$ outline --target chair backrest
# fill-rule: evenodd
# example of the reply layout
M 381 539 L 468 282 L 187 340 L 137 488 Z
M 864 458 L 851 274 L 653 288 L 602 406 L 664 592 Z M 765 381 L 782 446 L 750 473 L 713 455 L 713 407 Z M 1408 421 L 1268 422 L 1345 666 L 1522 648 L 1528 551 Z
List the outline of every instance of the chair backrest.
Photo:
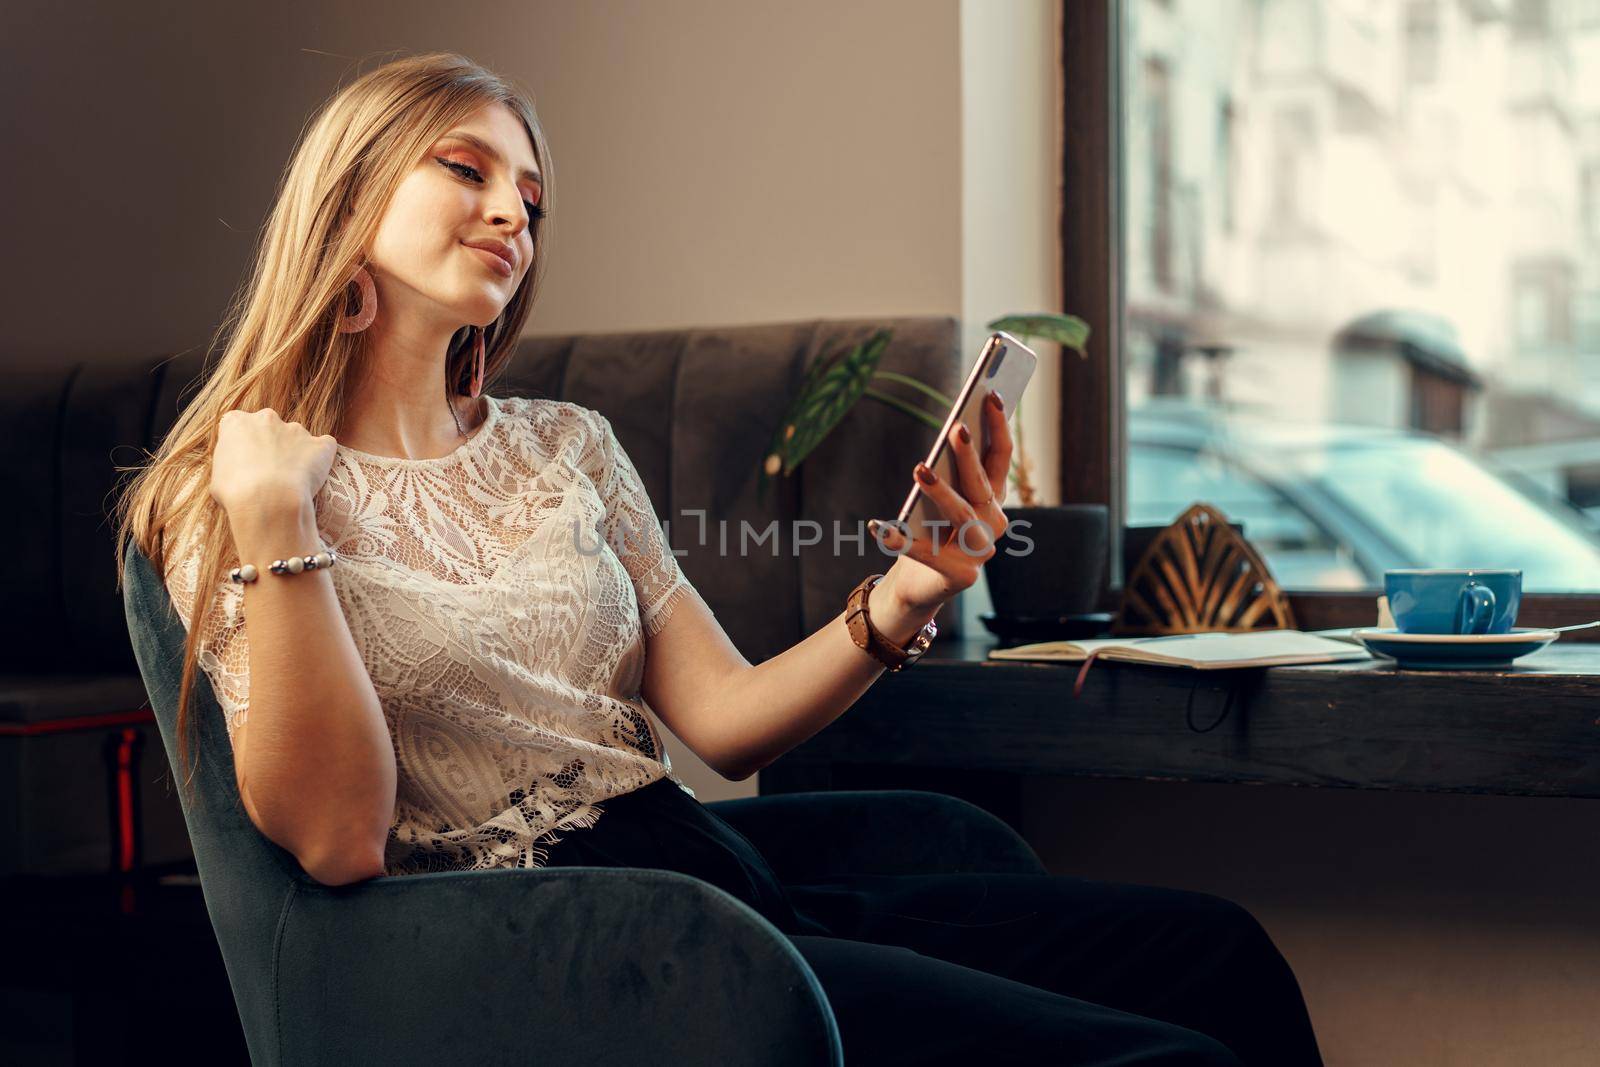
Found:
M 785 650 L 833 618 L 856 581 L 893 561 L 872 546 L 832 545 L 835 520 L 845 534 L 867 518 L 893 515 L 910 487 L 910 469 L 925 453 L 937 432 L 899 410 L 864 399 L 776 492 L 757 499 L 757 473 L 772 433 L 811 360 L 865 339 L 881 326 L 895 331 L 880 368 L 916 377 L 952 394 L 968 361 L 960 349 L 960 321 L 950 316 L 885 317 L 525 337 L 505 375 L 490 387 L 495 396 L 543 396 L 577 402 L 607 415 L 644 482 L 684 567 L 740 651 L 754 662 Z M 11 434 L 15 461 L 0 467 L 0 489 L 25 521 L 9 525 L 6 544 L 12 556 L 29 562 L 7 575 L 12 599 L 29 610 L 0 614 L 0 669 L 22 674 L 133 673 L 114 574 L 114 538 L 105 514 L 118 478 L 114 464 L 131 465 L 163 438 L 198 384 L 205 352 L 197 347 L 174 358 L 23 365 L 11 370 L 0 408 Z M 742 559 L 724 558 L 715 524 L 726 523 L 733 557 L 741 521 L 758 533 L 774 520 L 783 524 L 782 544 L 753 543 Z M 960 606 L 955 601 L 938 617 L 941 635 L 959 636 Z M 822 542 L 798 547 L 788 524 L 810 520 Z M 929 402 L 896 383 L 878 382 L 879 389 L 925 407 Z M 699 510 L 706 512 L 708 544 L 697 544 Z
M 276 1056 L 259 1043 L 275 1039 L 274 950 L 277 932 L 298 881 L 308 880 L 292 855 L 267 839 L 250 820 L 239 798 L 233 759 L 222 712 L 204 670 L 197 670 L 192 700 L 196 745 L 193 799 L 180 789 L 183 812 L 193 847 L 207 908 L 227 969 L 251 1053 L 258 1062 L 273 1062 Z M 127 628 L 176 782 L 182 777 L 177 758 L 177 702 L 186 632 L 151 561 L 131 542 L 127 545 L 123 597 Z
M 807 459 L 796 478 L 779 482 L 758 499 L 756 475 L 773 431 L 813 359 L 865 340 L 881 325 L 896 331 L 880 367 L 913 376 L 952 394 L 963 368 L 958 320 L 945 315 L 524 338 L 493 396 L 547 397 L 577 402 L 608 416 L 640 475 L 688 575 L 742 652 L 754 662 L 782 651 L 831 620 L 859 577 L 893 562 L 870 544 L 833 543 L 835 520 L 847 537 L 853 524 L 894 514 L 935 431 L 890 407 L 863 401 Z M 110 575 L 80 573 L 79 561 L 114 557 L 103 513 L 89 505 L 104 503 L 115 479 L 112 462 L 131 463 L 137 454 L 112 456 L 118 446 L 152 447 L 164 437 L 196 383 L 204 353 L 195 352 L 153 365 L 38 372 L 1 404 L 15 402 L 38 448 L 62 451 L 13 496 L 49 518 L 27 530 L 43 566 L 24 568 L 28 593 L 61 616 L 60 628 L 15 625 L 10 651 L 21 662 L 44 664 L 60 632 L 104 649 L 110 671 L 119 652 L 104 603 Z M 193 799 L 179 790 L 209 912 L 254 1060 L 276 1062 L 274 947 L 278 927 L 305 876 L 292 856 L 261 835 L 242 808 L 223 716 L 207 676 L 199 670 L 192 696 L 197 758 Z M 179 779 L 176 715 L 185 632 L 151 560 L 129 544 L 123 575 L 124 622 L 175 777 Z M 782 524 L 779 542 L 757 542 L 741 557 L 737 541 L 744 521 L 759 536 L 774 520 Z M 959 634 L 959 602 L 939 615 L 941 633 Z M 791 523 L 813 522 L 818 543 L 799 545 Z M 702 545 L 692 514 L 700 509 L 712 529 Z M 714 524 L 720 520 L 728 530 L 727 560 Z M 884 390 L 923 403 L 896 385 Z
M 754 663 L 782 652 L 835 618 L 851 588 L 866 574 L 887 569 L 894 559 L 880 552 L 865 529 L 866 519 L 894 517 L 912 484 L 911 469 L 937 437 L 937 430 L 876 400 L 863 399 L 789 477 L 758 494 L 760 468 L 774 433 L 812 362 L 866 340 L 880 327 L 894 330 L 878 367 L 919 379 L 953 396 L 968 360 L 960 350 L 960 320 L 947 316 L 884 317 L 871 319 L 829 320 L 523 338 L 513 364 L 493 388 L 496 395 L 546 396 L 580 403 L 607 416 L 640 475 L 685 571 L 741 652 Z M 958 595 L 937 616 L 941 635 L 959 637 L 961 606 Z M 879 380 L 874 388 L 928 410 L 933 404 L 901 384 Z M 776 522 L 778 537 L 756 540 Z

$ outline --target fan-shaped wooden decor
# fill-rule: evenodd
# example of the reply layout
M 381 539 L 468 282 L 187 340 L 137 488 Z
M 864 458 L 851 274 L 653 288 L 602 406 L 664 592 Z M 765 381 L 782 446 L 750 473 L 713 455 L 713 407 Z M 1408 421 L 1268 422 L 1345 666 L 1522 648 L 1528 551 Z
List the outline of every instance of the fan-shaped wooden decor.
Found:
M 1162 635 L 1222 631 L 1231 632 L 1296 628 L 1289 602 L 1257 552 L 1232 528 L 1221 511 L 1210 505 L 1198 502 L 1158 535 L 1137 564 L 1124 591 L 1122 603 L 1110 631 L 1115 635 Z

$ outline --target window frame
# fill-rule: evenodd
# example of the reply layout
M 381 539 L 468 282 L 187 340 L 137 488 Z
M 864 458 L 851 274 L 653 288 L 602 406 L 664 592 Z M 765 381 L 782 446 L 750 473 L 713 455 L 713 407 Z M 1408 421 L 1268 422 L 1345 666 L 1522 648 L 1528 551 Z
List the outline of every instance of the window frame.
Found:
M 1060 363 L 1060 498 L 1063 504 L 1097 503 L 1107 505 L 1112 531 L 1122 531 L 1125 521 L 1127 436 L 1123 353 L 1124 243 L 1122 196 L 1126 188 L 1122 147 L 1125 0 L 1061 0 L 1062 138 L 1060 224 L 1063 311 L 1082 317 L 1091 327 L 1088 359 L 1068 358 Z M 1310 630 L 1375 624 L 1378 589 L 1355 592 L 1286 590 L 1299 627 Z M 1518 620 L 1524 626 L 1559 626 L 1600 619 L 1600 593 L 1525 594 Z M 1125 566 L 1121 535 L 1107 538 L 1108 556 L 1101 610 L 1115 612 L 1120 605 Z M 1599 629 L 1573 632 L 1566 640 L 1600 641 Z

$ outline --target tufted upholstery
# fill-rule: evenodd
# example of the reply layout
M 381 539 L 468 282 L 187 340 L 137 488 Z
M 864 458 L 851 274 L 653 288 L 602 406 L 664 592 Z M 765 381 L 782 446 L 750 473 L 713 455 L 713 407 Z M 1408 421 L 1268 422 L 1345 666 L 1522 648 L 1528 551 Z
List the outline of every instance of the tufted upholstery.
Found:
M 151 767 L 139 775 L 147 820 L 167 818 L 198 863 L 206 903 L 254 1062 L 434 1062 L 445 1056 L 502 1062 L 533 1046 L 554 1061 L 839 1063 L 839 1036 L 825 997 L 805 962 L 767 920 L 718 888 L 675 872 L 584 868 L 421 875 L 330 889 L 313 882 L 242 814 L 216 698 L 200 674 L 198 803 L 179 812 Z M 875 403 L 859 406 L 776 495 L 756 501 L 756 472 L 771 430 L 809 359 L 889 325 L 897 330 L 883 365 L 952 390 L 961 366 L 958 323 L 947 317 L 528 338 L 492 394 L 567 398 L 605 413 L 640 472 L 689 574 L 737 645 L 754 662 L 784 649 L 832 618 L 859 576 L 888 562 L 846 543 L 836 558 L 829 525 L 894 513 L 933 431 Z M 0 403 L 12 435 L 13 462 L 0 469 L 12 505 L 10 611 L 1 614 L 0 725 L 20 726 L 152 707 L 164 751 L 175 752 L 175 703 L 183 630 L 148 559 L 129 550 L 124 597 L 118 598 L 108 511 L 119 465 L 136 465 L 172 424 L 202 367 L 199 351 L 172 359 L 15 370 Z M 934 793 L 888 790 L 752 797 L 709 805 L 757 845 L 783 879 L 940 870 L 1042 871 L 1038 859 L 1007 825 L 968 803 Z M 80 870 L 105 869 L 105 811 L 81 800 L 104 776 L 98 740 L 89 730 L 26 740 L 0 735 L 0 785 L 17 795 L 8 861 L 25 868 L 42 859 L 45 839 L 66 850 L 50 859 Z M 772 519 L 820 522 L 823 543 L 728 561 L 719 557 L 716 520 L 762 528 Z M 684 514 L 706 510 L 712 536 L 700 546 Z M 65 796 L 76 796 L 82 827 L 60 821 Z M 152 846 L 147 826 L 146 862 L 173 858 Z M 435 1025 L 437 1019 L 470 1020 L 470 1039 L 460 1027 Z M 952 604 L 939 621 L 951 633 L 959 617 Z M 66 750 L 57 743 L 80 735 L 93 742 Z
M 954 392 L 963 366 L 958 321 L 950 316 L 870 319 L 524 338 L 508 371 L 488 388 L 495 395 L 545 396 L 582 403 L 608 416 L 645 483 L 685 568 L 739 648 L 755 662 L 790 646 L 841 611 L 845 596 L 868 568 L 881 569 L 890 561 L 873 547 L 844 543 L 836 559 L 830 543 L 834 518 L 849 524 L 894 514 L 910 486 L 910 469 L 932 442 L 934 431 L 883 405 L 864 399 L 775 496 L 756 501 L 757 471 L 774 428 L 811 358 L 867 338 L 880 325 L 896 330 L 881 364 Z M 0 467 L 0 487 L 22 521 L 8 523 L 10 555 L 29 564 L 8 569 L 9 596 L 27 611 L 0 612 L 0 672 L 136 675 L 115 589 L 112 534 L 105 518 L 116 476 L 113 464 L 132 465 L 165 434 L 196 385 L 203 355 L 197 349 L 166 361 L 132 359 L 121 365 L 16 370 L 0 398 L 0 412 L 12 443 L 12 462 Z M 720 567 L 714 523 L 727 519 L 732 553 L 741 519 L 758 531 L 773 519 L 821 523 L 824 543 L 794 551 L 786 531 L 776 559 L 770 542 Z M 694 544 L 696 508 L 708 512 L 709 545 Z M 940 618 L 941 632 L 953 635 L 958 616 L 951 604 Z
M 958 320 L 950 317 L 888 317 L 524 338 L 508 371 L 488 389 L 495 396 L 544 396 L 578 402 L 606 414 L 640 473 L 686 572 L 738 648 L 754 663 L 781 652 L 835 617 L 858 579 L 891 563 L 864 534 L 865 519 L 895 514 L 910 485 L 910 469 L 931 444 L 935 431 L 886 406 L 864 400 L 790 478 L 757 500 L 757 473 L 772 431 L 812 359 L 867 338 L 882 325 L 896 331 L 881 364 L 954 392 L 963 364 Z M 103 871 L 108 850 L 105 808 L 75 801 L 87 786 L 104 796 L 103 772 L 69 771 L 97 752 L 100 737 L 62 733 L 46 738 L 4 735 L 44 724 L 139 710 L 145 701 L 116 592 L 113 534 L 107 518 L 120 466 L 133 467 L 163 437 L 197 386 L 204 354 L 197 348 L 178 357 L 15 369 L 0 399 L 0 414 L 9 430 L 13 461 L 0 467 L 0 488 L 15 508 L 9 530 L 8 611 L 0 612 L 0 801 L 0 827 L 16 844 L 0 853 L 0 871 Z M 178 813 L 157 775 L 139 778 L 148 863 L 180 858 L 187 850 Z M 943 636 L 959 634 L 959 597 L 937 616 Z M 780 537 L 738 549 L 741 529 L 760 535 L 776 519 Z M 809 520 L 815 544 L 802 545 L 790 530 Z M 862 534 L 864 542 L 832 544 L 836 519 L 842 535 Z M 73 806 L 80 813 L 70 824 L 51 815 Z M 885 390 L 916 398 L 893 384 Z
M 937 432 L 886 406 L 864 399 L 775 493 L 757 501 L 757 473 L 774 429 L 812 359 L 866 339 L 881 325 L 895 330 L 880 367 L 913 375 L 953 395 L 965 363 L 959 349 L 959 322 L 952 317 L 845 321 L 816 321 L 703 329 L 530 338 L 524 341 L 511 373 L 494 388 L 498 395 L 549 396 L 582 404 L 607 415 L 645 483 L 685 571 L 745 656 L 755 663 L 790 647 L 841 612 L 847 592 L 867 573 L 884 570 L 890 562 L 864 533 L 866 519 L 894 516 L 911 485 L 911 467 L 925 455 Z M 752 541 L 775 518 L 781 525 L 776 557 L 770 539 L 739 554 L 740 523 L 748 523 Z M 959 622 L 958 601 L 951 601 L 938 617 L 941 634 L 956 635 Z M 814 545 L 802 546 L 789 533 L 791 520 L 815 522 Z M 699 544 L 700 522 L 690 512 L 706 512 L 706 544 Z M 726 522 L 727 556 L 720 551 L 718 521 Z M 861 546 L 843 540 L 843 536 L 862 533 Z M 835 519 L 841 531 L 838 549 L 833 546 Z

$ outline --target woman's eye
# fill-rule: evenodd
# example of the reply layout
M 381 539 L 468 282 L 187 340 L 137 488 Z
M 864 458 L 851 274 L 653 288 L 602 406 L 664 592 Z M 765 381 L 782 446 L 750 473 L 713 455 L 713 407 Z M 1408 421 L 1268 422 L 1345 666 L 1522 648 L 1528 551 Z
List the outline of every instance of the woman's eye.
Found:
M 440 164 L 466 177 L 475 182 L 479 182 L 483 180 L 480 172 L 472 166 L 441 158 L 435 157 Z M 536 221 L 543 220 L 547 214 L 544 208 L 530 201 L 523 201 L 531 220 Z
M 437 160 L 440 164 L 465 176 L 476 182 L 480 182 L 483 178 L 477 169 L 468 165 L 444 159 L 439 157 Z

